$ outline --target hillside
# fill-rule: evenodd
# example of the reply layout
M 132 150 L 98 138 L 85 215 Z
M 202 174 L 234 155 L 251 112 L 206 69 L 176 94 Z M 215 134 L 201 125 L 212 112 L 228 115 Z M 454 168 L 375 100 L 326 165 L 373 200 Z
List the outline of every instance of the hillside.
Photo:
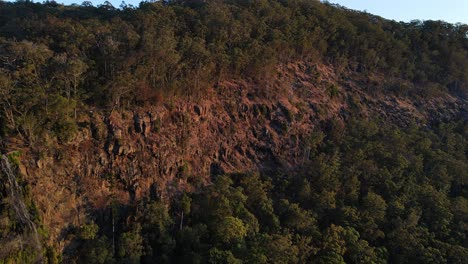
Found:
M 30 2 L 0 3 L 0 148 L 2 156 L 0 195 L 0 261 L 7 263 L 173 263 L 343 263 L 411 263 L 415 262 L 462 263 L 468 256 L 466 242 L 467 188 L 467 142 L 468 26 L 435 21 L 400 23 L 314 1 L 172 1 L 164 3 L 143 3 L 137 8 L 129 6 L 64 6 L 53 3 L 35 4 Z

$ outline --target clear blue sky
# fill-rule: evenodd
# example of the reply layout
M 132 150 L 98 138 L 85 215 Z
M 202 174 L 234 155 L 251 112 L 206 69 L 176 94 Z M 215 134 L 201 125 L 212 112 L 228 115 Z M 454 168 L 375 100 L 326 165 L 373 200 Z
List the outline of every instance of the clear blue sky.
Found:
M 336 3 L 349 8 L 359 10 L 365 10 L 369 13 L 381 16 L 385 18 L 408 22 L 414 19 L 425 20 L 443 20 L 447 22 L 454 23 L 460 22 L 463 23 L 468 24 L 468 0 L 329 0 L 330 3 Z
M 468 24 L 468 0 L 329 0 L 329 2 L 339 4 L 349 8 L 363 11 L 365 10 L 369 13 L 381 16 L 385 18 L 408 22 L 414 19 L 425 20 L 443 20 L 451 23 L 455 23 L 459 22 Z M 67 4 L 76 3 L 81 4 L 82 0 L 55 0 L 59 3 L 63 3 Z M 127 0 L 126 3 L 138 6 L 140 0 Z M 115 7 L 119 6 L 122 0 L 109 0 Z M 106 0 L 89 0 L 95 5 L 101 4 Z

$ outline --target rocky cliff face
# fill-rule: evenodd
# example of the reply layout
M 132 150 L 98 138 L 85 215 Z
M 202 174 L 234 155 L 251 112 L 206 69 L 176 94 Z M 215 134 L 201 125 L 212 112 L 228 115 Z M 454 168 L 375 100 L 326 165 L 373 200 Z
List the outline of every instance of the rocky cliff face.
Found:
M 44 224 L 50 232 L 50 239 L 65 247 L 69 238 L 67 230 L 81 225 L 96 212 L 115 201 L 125 204 L 133 203 L 148 196 L 157 196 L 166 199 L 179 190 L 194 190 L 199 184 L 209 184 L 210 175 L 222 173 L 257 171 L 279 166 L 288 169 L 300 164 L 310 151 L 310 136 L 313 130 L 334 127 L 334 132 L 344 128 L 343 123 L 352 115 L 379 117 L 403 126 L 413 122 L 429 125 L 435 119 L 449 119 L 462 114 L 466 120 L 466 101 L 448 95 L 418 103 L 410 98 L 366 92 L 369 87 L 367 82 L 341 78 L 328 66 L 296 63 L 281 67 L 277 73 L 262 81 L 234 80 L 221 82 L 196 98 L 169 98 L 158 104 L 129 110 L 116 110 L 111 113 L 94 109 L 82 112 L 78 119 L 80 128 L 73 140 L 44 149 L 23 148 L 21 169 L 28 183 Z M 9 139 L 8 150 L 18 150 L 14 139 Z

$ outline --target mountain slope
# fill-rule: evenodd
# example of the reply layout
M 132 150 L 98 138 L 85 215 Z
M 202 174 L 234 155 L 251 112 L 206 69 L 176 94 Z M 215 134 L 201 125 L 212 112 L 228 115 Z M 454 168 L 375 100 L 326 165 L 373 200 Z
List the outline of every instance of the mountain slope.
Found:
M 0 148 L 16 171 L 22 197 L 41 238 L 42 249 L 23 243 L 33 231 L 14 215 L 10 172 L 2 171 L 0 219 L 2 245 L 10 245 L 0 251 L 0 258 L 14 262 L 55 261 L 87 263 L 132 262 L 290 263 L 321 262 L 461 262 L 468 253 L 463 243 L 466 235 L 466 193 L 467 52 L 466 26 L 431 21 L 403 24 L 313 1 L 173 1 L 165 3 L 142 3 L 139 8 L 114 9 L 110 6 L 64 6 L 51 3 L 0 3 L 0 46 L 1 64 L 0 87 Z

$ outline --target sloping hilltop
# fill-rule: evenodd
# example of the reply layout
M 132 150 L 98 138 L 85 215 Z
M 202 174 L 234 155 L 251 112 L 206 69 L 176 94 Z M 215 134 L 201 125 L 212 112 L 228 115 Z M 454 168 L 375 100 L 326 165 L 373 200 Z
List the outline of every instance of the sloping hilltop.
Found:
M 467 171 L 467 133 L 468 27 L 436 21 L 400 23 L 314 1 L 171 1 L 162 3 L 142 3 L 139 7 L 102 5 L 63 6 L 55 3 L 35 4 L 30 2 L 0 3 L 0 147 L 2 158 L 0 193 L 0 261 L 7 263 L 169 263 L 306 263 L 419 262 L 462 263 L 466 259 Z

